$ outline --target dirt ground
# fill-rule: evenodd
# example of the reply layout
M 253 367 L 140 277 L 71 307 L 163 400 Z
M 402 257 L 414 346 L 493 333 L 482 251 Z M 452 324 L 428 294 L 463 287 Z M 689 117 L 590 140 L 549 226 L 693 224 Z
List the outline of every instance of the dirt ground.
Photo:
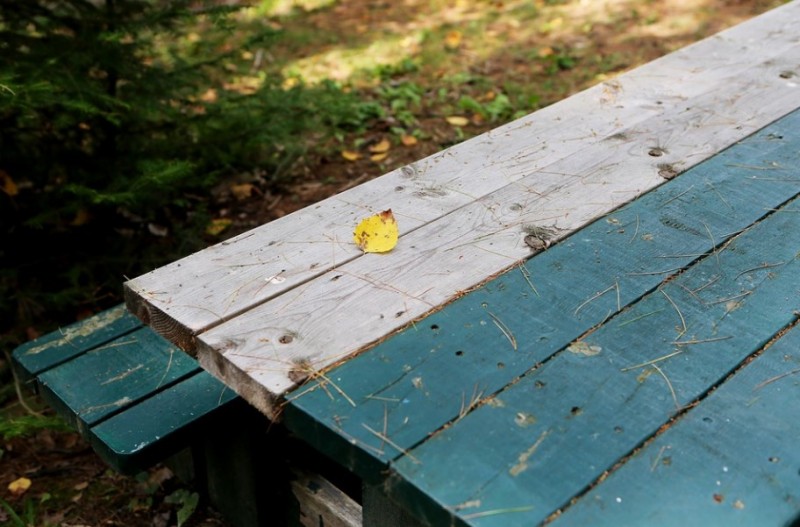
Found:
M 593 2 L 586 0 L 560 1 L 539 1 L 553 26 L 547 31 L 514 39 L 516 28 L 504 17 L 506 26 L 495 28 L 509 44 L 486 59 L 475 60 L 480 46 L 475 39 L 452 50 L 447 60 L 502 85 L 511 78 L 519 82 L 546 82 L 548 76 L 560 76 L 555 90 L 543 91 L 541 104 L 547 104 L 598 82 L 600 73 L 591 68 L 604 64 L 602 74 L 610 77 L 754 16 L 783 2 L 766 0 L 649 0 L 639 1 L 609 0 L 604 2 L 606 18 L 586 31 L 586 22 L 572 19 Z M 32 436 L 0 441 L 0 497 L 9 508 L 0 507 L 0 525 L 67 526 L 142 526 L 165 527 L 177 524 L 177 513 L 183 485 L 162 465 L 136 478 L 119 476 L 108 469 L 76 433 L 47 429 Z M 355 161 L 339 155 L 311 153 L 296 169 L 295 182 L 278 190 L 264 186 L 242 198 L 231 191 L 234 181 L 217 188 L 213 196 L 216 215 L 233 221 L 226 235 L 233 235 L 282 216 L 458 142 L 463 137 L 480 133 L 498 125 L 473 118 L 460 133 L 436 114 L 416 116 L 422 139 L 411 145 L 398 145 L 378 164 L 367 155 Z M 290 50 L 300 56 L 311 56 L 322 47 L 330 48 L 337 39 L 353 38 L 347 34 L 377 25 L 399 32 L 412 30 L 407 26 L 435 16 L 421 16 L 429 6 L 421 1 L 354 0 L 337 2 L 281 24 L 286 28 L 327 35 L 324 44 L 308 38 Z M 554 47 L 556 40 L 581 50 L 576 66 L 557 71 L 546 71 L 538 61 L 526 60 L 521 50 Z M 474 15 L 471 4 L 503 10 L 515 1 L 448 1 L 447 22 Z M 218 513 L 201 502 L 185 526 L 226 526 Z M 385 124 L 363 134 L 363 145 L 375 144 L 388 134 Z M 9 485 L 23 476 L 33 483 L 25 492 L 11 492 Z M 436 82 L 436 72 L 422 70 L 415 82 L 428 86 Z M 613 59 L 613 64 L 603 63 L 598 58 Z M 20 524 L 8 508 L 21 518 Z

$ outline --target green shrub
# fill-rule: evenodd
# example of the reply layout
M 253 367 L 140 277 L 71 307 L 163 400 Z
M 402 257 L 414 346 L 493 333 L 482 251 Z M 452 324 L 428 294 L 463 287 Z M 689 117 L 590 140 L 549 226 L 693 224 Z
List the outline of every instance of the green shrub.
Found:
M 6 326 L 16 321 L 25 324 L 45 310 L 54 314 L 65 309 L 64 321 L 71 320 L 81 308 L 94 309 L 118 300 L 122 281 L 206 245 L 200 230 L 206 221 L 207 190 L 226 176 L 258 170 L 266 184 L 279 185 L 289 176 L 291 167 L 306 151 L 311 140 L 321 142 L 338 131 L 357 128 L 378 114 L 381 108 L 360 101 L 329 83 L 313 88 L 285 88 L 280 78 L 269 78 L 241 63 L 242 51 L 267 46 L 278 34 L 264 25 L 253 31 L 233 33 L 235 9 L 190 0 L 27 0 L 23 2 L 0 2 L 0 237 L 0 314 Z M 253 83 L 243 87 L 230 80 L 246 76 Z M 168 237 L 154 237 L 149 232 L 168 233 Z

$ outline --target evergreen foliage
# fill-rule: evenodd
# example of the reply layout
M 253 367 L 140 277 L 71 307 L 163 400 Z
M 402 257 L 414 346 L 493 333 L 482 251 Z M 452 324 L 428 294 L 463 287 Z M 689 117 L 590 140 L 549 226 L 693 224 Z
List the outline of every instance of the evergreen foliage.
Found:
M 264 28 L 237 47 L 223 46 L 218 36 L 226 30 L 234 7 L 195 0 L 0 0 L 0 237 L 0 316 L 6 325 L 33 320 L 33 315 L 47 310 L 58 320 L 58 309 L 64 310 L 63 321 L 72 320 L 81 305 L 91 310 L 119 301 L 122 281 L 192 251 L 206 243 L 196 230 L 209 218 L 202 212 L 208 188 L 225 176 L 256 169 L 277 185 L 306 148 L 308 133 L 357 127 L 376 112 L 331 84 L 285 89 L 278 78 L 268 79 L 250 91 L 223 88 L 222 77 L 229 58 L 254 45 L 267 46 L 276 33 Z M 156 238 L 146 232 L 153 222 L 170 227 L 169 238 Z M 215 37 L 186 38 L 201 20 Z

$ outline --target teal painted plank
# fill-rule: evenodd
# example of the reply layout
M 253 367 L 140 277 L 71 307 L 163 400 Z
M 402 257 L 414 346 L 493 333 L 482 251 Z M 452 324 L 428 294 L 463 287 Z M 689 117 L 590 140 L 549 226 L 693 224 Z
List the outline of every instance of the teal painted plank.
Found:
M 791 167 L 796 166 L 800 131 L 800 113 L 796 112 L 577 233 L 527 262 L 523 269 L 514 269 L 325 375 L 337 388 L 312 382 L 289 396 L 283 421 L 300 436 L 369 481 L 379 481 L 387 463 L 426 439 L 428 435 L 467 412 L 472 401 L 497 391 L 589 330 L 658 286 L 661 282 L 797 194 L 799 179 Z
M 542 521 L 599 480 L 603 474 L 659 430 L 677 411 L 701 397 L 781 330 L 797 320 L 800 307 L 800 197 L 736 237 L 722 249 L 706 257 L 588 335 L 576 346 L 563 351 L 498 394 L 494 399 L 432 437 L 393 464 L 394 471 L 383 488 L 435 525 L 452 520 L 461 525 L 490 526 L 532 525 Z M 480 516 L 474 514 L 505 510 L 517 512 Z M 431 495 L 441 506 L 424 502 Z
M 155 392 L 200 369 L 196 361 L 192 359 L 147 327 L 143 327 L 93 349 L 65 363 L 41 373 L 38 378 L 44 398 L 77 428 L 82 431 L 101 420 L 132 405 Z
M 89 441 L 93 448 L 110 466 L 123 473 L 136 472 L 159 461 L 183 448 L 201 433 L 204 426 L 213 426 L 213 420 L 223 414 L 226 407 L 242 402 L 233 391 L 206 372 L 200 371 L 187 379 L 162 391 L 119 414 L 113 416 L 91 428 L 89 435 Z
M 688 524 L 715 526 L 789 525 L 800 516 L 800 420 L 800 327 L 795 327 L 654 441 L 627 462 L 600 485 L 566 510 L 552 525 L 558 527 L 582 525 L 605 526 L 638 525 L 681 526 Z
M 88 350 L 104 344 L 137 328 L 142 327 L 142 323 L 127 311 L 124 305 L 120 305 L 26 343 L 16 348 L 12 355 L 23 380 L 27 381 L 44 371 L 83 353 Z

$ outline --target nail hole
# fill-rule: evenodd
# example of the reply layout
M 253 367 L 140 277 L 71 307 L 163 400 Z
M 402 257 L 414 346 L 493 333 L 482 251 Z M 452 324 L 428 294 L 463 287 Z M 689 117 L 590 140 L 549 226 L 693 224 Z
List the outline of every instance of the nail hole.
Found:
M 571 415 L 576 416 L 580 415 L 582 413 L 582 409 L 579 407 L 577 406 L 573 406 L 570 411 Z
M 768 458 L 769 462 L 774 463 L 776 463 L 780 461 L 780 458 L 773 456 L 772 456 Z
M 660 147 L 654 147 L 649 150 L 648 155 L 652 156 L 653 157 L 658 157 L 663 156 L 666 152 L 667 151 Z
M 461 350 L 459 350 L 455 352 L 455 355 L 460 357 L 464 355 L 464 352 Z
M 439 330 L 439 326 L 436 324 L 432 324 L 430 327 L 431 330 L 435 331 Z
M 284 335 L 283 335 L 278 339 L 280 343 L 285 344 L 291 343 L 293 341 L 294 337 L 290 334 L 286 334 Z
M 498 362 L 497 364 L 497 368 L 500 369 L 501 369 L 505 368 L 505 364 L 502 362 Z

